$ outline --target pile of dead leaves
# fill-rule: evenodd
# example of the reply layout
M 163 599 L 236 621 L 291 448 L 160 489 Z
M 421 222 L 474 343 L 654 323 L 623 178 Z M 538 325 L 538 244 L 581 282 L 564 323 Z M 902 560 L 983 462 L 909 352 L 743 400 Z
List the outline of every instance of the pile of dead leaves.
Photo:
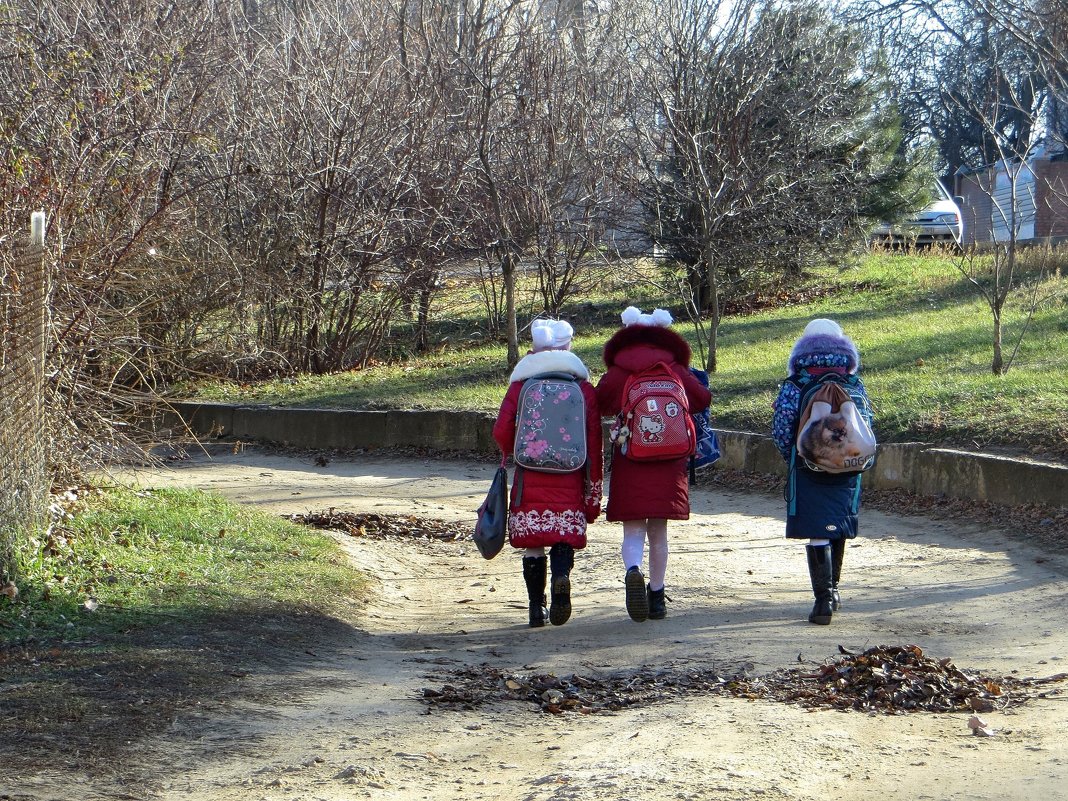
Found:
M 451 681 L 438 689 L 424 688 L 421 697 L 431 707 L 473 709 L 491 701 L 506 700 L 531 703 L 550 713 L 576 712 L 584 714 L 614 711 L 633 706 L 639 706 L 684 696 L 718 694 L 728 680 L 712 669 L 685 670 L 644 668 L 632 673 L 588 678 L 577 674 L 561 678 L 553 674 L 527 674 L 509 673 L 488 665 L 465 667 L 450 671 Z
M 856 655 L 841 647 L 844 656 L 813 671 L 793 669 L 738 683 L 736 695 L 748 698 L 770 698 L 809 707 L 821 707 L 893 714 L 918 711 L 933 712 L 985 712 L 1020 704 L 1033 695 L 1034 686 L 1064 679 L 1064 674 L 1046 679 L 992 678 L 958 669 L 949 658 L 937 659 L 926 656 L 917 645 L 903 646 L 878 646 Z
M 1068 679 L 1068 673 L 1042 679 L 990 678 L 958 669 L 949 658 L 938 660 L 925 656 L 919 646 L 879 646 L 856 655 L 841 647 L 843 657 L 813 670 L 800 668 L 778 671 L 758 678 L 743 675 L 725 676 L 715 669 L 671 666 L 599 677 L 509 673 L 488 665 L 462 667 L 450 672 L 450 679 L 439 688 L 423 688 L 422 699 L 430 708 L 473 709 L 490 702 L 503 700 L 526 702 L 550 713 L 576 712 L 586 714 L 611 711 L 696 695 L 720 695 L 756 700 L 774 700 L 808 707 L 896 714 L 912 712 L 984 712 L 1020 704 L 1031 697 L 1042 696 L 1039 686 Z
M 470 539 L 473 525 L 413 516 L 346 512 L 331 508 L 322 512 L 303 514 L 283 515 L 290 521 L 316 528 L 341 531 L 353 536 L 383 539 L 388 538 L 401 538 L 446 541 Z

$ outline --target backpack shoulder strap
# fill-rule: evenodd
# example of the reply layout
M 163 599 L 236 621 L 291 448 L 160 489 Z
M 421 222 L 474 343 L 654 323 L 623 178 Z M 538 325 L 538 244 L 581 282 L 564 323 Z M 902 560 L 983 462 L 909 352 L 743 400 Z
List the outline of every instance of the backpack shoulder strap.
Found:
M 571 381 L 577 383 L 579 382 L 579 378 L 572 373 L 561 371 L 549 371 L 528 377 L 525 381 L 534 380 L 541 380 L 550 379 Z
M 672 368 L 671 365 L 664 361 L 659 361 L 649 370 L 654 370 L 676 381 L 681 383 L 680 378 Z

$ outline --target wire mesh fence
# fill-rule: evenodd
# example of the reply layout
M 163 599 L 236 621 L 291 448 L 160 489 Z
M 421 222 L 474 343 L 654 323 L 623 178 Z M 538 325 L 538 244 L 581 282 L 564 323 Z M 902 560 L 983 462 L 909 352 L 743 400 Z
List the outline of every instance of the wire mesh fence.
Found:
M 47 300 L 49 292 L 48 264 L 44 244 L 44 214 L 33 214 L 30 238 L 0 252 L 0 580 L 14 573 L 14 547 L 17 536 L 40 525 L 44 518 L 48 496 L 47 442 L 44 399 L 45 364 L 47 341 Z

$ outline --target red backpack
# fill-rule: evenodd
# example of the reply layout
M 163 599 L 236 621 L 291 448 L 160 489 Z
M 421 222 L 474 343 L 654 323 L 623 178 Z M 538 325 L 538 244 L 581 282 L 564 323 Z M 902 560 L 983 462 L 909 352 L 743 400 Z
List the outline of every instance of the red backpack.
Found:
M 695 449 L 696 435 L 684 387 L 677 376 L 665 362 L 660 362 L 629 376 L 624 385 L 621 410 L 613 434 L 613 440 L 627 457 L 639 461 L 671 460 L 692 455 Z

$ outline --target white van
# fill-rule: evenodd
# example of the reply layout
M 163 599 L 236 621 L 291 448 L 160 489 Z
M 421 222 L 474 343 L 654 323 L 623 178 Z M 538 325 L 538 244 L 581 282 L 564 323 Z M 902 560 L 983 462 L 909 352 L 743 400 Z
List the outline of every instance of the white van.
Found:
M 935 244 L 959 245 L 962 237 L 962 216 L 959 206 L 940 181 L 935 181 L 934 198 L 924 209 L 909 216 L 899 224 L 893 225 L 882 223 L 873 230 L 869 240 L 873 243 L 895 246 L 927 246 Z

